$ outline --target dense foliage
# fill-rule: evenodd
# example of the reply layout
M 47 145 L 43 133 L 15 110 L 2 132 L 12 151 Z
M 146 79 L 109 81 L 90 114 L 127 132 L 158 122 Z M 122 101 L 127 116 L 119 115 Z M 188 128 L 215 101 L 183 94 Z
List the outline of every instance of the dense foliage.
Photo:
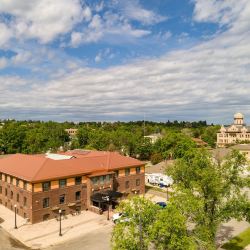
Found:
M 0 152 L 7 153 L 40 153 L 48 151 L 57 151 L 61 146 L 65 149 L 71 149 L 80 148 L 101 150 L 118 151 L 123 154 L 139 158 L 142 160 L 151 160 L 156 163 L 167 158 L 177 158 L 182 157 L 184 152 L 188 149 L 196 146 L 190 137 L 203 137 L 213 146 L 217 130 L 217 126 L 208 126 L 204 121 L 196 122 L 171 122 L 161 123 L 145 121 L 131 122 L 115 122 L 111 123 L 105 122 L 83 122 L 76 124 L 68 122 L 60 123 L 55 122 L 23 121 L 6 120 L 0 123 Z M 161 138 L 154 144 L 147 138 L 143 136 L 157 133 L 161 134 Z M 70 137 L 65 131 L 66 128 L 77 128 L 79 133 L 74 137 Z
M 241 153 L 234 151 L 222 162 L 214 160 L 204 149 L 198 150 L 188 150 L 182 159 L 178 159 L 172 168 L 168 169 L 168 173 L 173 177 L 176 186 L 175 195 L 173 198 L 174 203 L 194 227 L 192 231 L 200 248 L 207 249 L 216 249 L 216 244 L 215 239 L 219 227 L 221 223 L 226 222 L 232 218 L 249 220 L 250 212 L 250 203 L 246 195 L 243 191 L 245 187 L 249 187 L 249 176 L 243 175 L 244 170 L 247 164 L 246 159 Z
M 112 245 L 113 249 L 125 249 L 129 250 L 138 249 L 149 249 L 190 250 L 196 249 L 205 250 L 216 250 L 216 237 L 219 227 L 222 223 L 234 218 L 241 220 L 245 219 L 249 221 L 250 213 L 250 203 L 244 192 L 244 187 L 249 187 L 249 176 L 243 175 L 243 171 L 247 164 L 244 156 L 235 150 L 222 162 L 217 162 L 203 149 L 189 149 L 173 166 L 168 172 L 174 179 L 174 194 L 168 202 L 167 207 L 163 209 L 142 197 L 134 197 L 127 201 L 122 202 L 116 210 L 123 212 L 129 220 L 123 221 L 114 226 L 112 237 Z

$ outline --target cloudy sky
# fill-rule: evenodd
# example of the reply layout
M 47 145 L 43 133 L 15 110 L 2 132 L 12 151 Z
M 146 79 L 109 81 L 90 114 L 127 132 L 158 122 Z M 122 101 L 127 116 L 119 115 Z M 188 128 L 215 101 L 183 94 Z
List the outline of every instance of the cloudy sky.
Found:
M 250 122 L 250 0 L 109 0 L 105 1 L 83 0 L 0 0 L 0 118 L 57 120 L 58 121 L 70 120 L 74 121 L 101 120 L 143 120 L 144 116 L 149 120 L 161 121 L 172 120 L 204 120 L 215 123 L 230 123 L 234 112 L 242 111 L 245 115 L 246 121 Z

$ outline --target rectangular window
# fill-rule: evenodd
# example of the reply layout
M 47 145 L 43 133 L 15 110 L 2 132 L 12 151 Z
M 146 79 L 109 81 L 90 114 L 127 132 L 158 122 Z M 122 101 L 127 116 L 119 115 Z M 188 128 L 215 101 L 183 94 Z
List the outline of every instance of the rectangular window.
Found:
M 136 186 L 140 186 L 140 179 L 136 179 Z
M 75 185 L 80 185 L 82 181 L 82 177 L 75 177 Z
M 65 194 L 61 195 L 59 197 L 59 204 L 64 204 L 65 202 Z
M 24 183 L 23 186 L 24 189 L 27 190 L 27 182 L 26 181 L 22 182 Z
M 49 207 L 49 198 L 44 198 L 43 201 L 43 208 L 45 208 Z
M 92 179 L 92 183 L 95 185 L 97 185 L 99 180 L 99 178 L 97 177 L 93 177 Z
M 7 189 L 5 189 L 5 196 L 9 195 L 8 194 Z
M 125 176 L 131 175 L 130 174 L 130 168 L 126 168 L 125 171 Z
M 7 175 L 5 175 L 5 182 L 7 182 Z
M 59 188 L 63 188 L 66 187 L 67 183 L 66 179 L 62 179 L 60 180 L 59 181 Z
M 106 177 L 106 182 L 110 182 L 111 177 L 112 176 L 108 175 Z
M 78 201 L 81 199 L 81 191 L 77 191 L 75 194 L 75 200 Z
M 136 167 L 136 174 L 140 174 L 141 170 L 141 168 L 140 167 Z
M 119 170 L 115 170 L 115 176 L 116 178 L 119 177 Z
M 125 184 L 125 188 L 129 188 L 129 181 L 126 181 Z
M 19 187 L 19 179 L 16 179 L 16 186 Z
M 0 186 L 0 194 L 2 194 L 2 186 Z
M 27 204 L 27 199 L 28 198 L 24 197 L 24 203 L 23 201 L 25 207 Z
M 50 186 L 51 186 L 50 182 L 45 182 L 43 183 L 42 184 L 42 190 L 45 191 L 49 191 L 50 190 Z
M 11 199 L 13 199 L 13 191 L 11 191 Z
M 2 180 L 2 173 L 0 173 L 0 180 Z
M 19 195 L 18 193 L 16 198 L 17 202 L 19 202 Z
M 10 183 L 13 184 L 13 177 L 10 177 Z
M 104 176 L 100 176 L 100 184 L 103 184 L 104 182 Z

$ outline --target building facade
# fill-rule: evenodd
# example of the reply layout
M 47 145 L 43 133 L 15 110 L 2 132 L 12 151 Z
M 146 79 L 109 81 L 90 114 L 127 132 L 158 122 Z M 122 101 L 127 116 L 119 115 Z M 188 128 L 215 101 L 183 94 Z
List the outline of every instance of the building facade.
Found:
M 30 155 L 17 154 L 0 159 L 0 204 L 12 210 L 16 204 L 18 214 L 33 223 L 55 218 L 59 215 L 59 208 L 64 215 L 71 214 L 73 215 L 82 210 L 89 209 L 93 211 L 99 211 L 100 205 L 91 198 L 93 194 L 100 193 L 107 191 L 115 191 L 121 193 L 122 197 L 145 192 L 145 186 L 144 163 L 132 158 L 123 156 L 114 152 L 103 152 L 93 151 L 87 152 L 83 151 L 82 153 L 76 152 L 67 152 L 64 154 Z
M 250 126 L 246 126 L 244 122 L 244 118 L 243 114 L 237 112 L 234 116 L 234 123 L 228 126 L 226 126 L 222 125 L 220 130 L 217 134 L 217 146 L 220 147 L 224 147 L 228 145 L 235 144 L 241 142 L 245 142 L 249 141 L 250 143 Z
M 69 135 L 71 137 L 77 136 L 76 135 L 78 131 L 78 129 L 72 128 L 68 128 L 70 129 L 65 129 L 65 130 Z

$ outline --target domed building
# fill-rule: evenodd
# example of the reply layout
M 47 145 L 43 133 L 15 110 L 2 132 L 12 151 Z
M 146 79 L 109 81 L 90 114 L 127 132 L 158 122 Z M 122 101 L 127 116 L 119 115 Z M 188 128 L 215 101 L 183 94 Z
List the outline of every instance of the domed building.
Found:
M 244 115 L 241 113 L 237 113 L 235 114 L 234 115 L 234 123 L 228 126 L 224 126 L 222 125 L 219 133 L 217 133 L 217 146 L 219 147 L 223 147 L 229 144 L 235 144 L 239 142 L 248 141 L 250 142 L 250 126 L 246 126 L 244 123 Z

